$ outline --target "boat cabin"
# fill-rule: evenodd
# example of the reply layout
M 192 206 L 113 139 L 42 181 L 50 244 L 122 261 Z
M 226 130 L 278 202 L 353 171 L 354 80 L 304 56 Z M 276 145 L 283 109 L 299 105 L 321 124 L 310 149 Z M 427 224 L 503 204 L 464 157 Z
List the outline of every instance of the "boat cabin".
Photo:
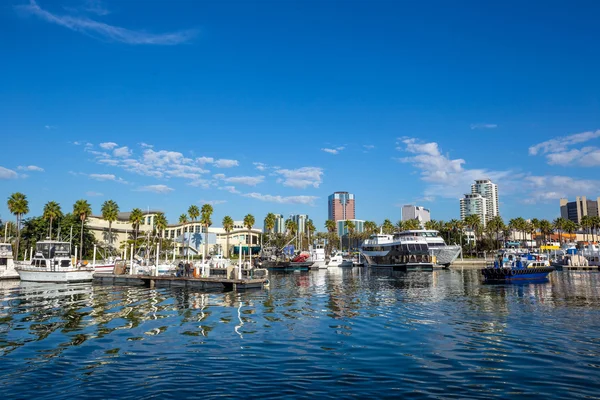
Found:
M 13 258 L 12 248 L 11 244 L 5 243 L 0 243 L 0 266 L 6 266 L 9 264 L 9 260 L 12 260 Z
M 43 268 L 48 267 L 54 267 L 61 266 L 59 267 L 67 268 L 71 266 L 70 252 L 71 248 L 70 243 L 50 240 L 46 241 L 37 242 L 35 254 L 31 261 L 31 265 Z

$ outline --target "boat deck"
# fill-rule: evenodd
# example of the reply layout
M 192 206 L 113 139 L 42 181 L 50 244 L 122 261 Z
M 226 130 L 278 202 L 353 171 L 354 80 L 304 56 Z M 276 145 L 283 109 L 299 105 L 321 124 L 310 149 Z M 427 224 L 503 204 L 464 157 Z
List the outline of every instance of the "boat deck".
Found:
M 94 282 L 106 284 L 142 285 L 152 287 L 191 287 L 195 288 L 234 291 L 250 289 L 258 289 L 262 288 L 268 283 L 268 279 L 264 278 L 242 279 L 231 279 L 223 277 L 212 277 L 202 278 L 184 277 L 162 276 L 134 275 L 119 275 L 103 273 L 96 273 L 94 276 Z

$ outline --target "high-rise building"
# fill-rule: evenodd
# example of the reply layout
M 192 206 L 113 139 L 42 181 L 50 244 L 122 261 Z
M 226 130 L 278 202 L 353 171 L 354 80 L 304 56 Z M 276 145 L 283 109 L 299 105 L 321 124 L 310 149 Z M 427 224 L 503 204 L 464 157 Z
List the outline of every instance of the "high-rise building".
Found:
M 336 222 L 337 228 L 337 233 L 340 237 L 348 234 L 349 233 L 346 225 L 346 220 L 340 220 Z M 350 220 L 354 225 L 354 232 L 356 233 L 360 233 L 364 232 L 364 225 L 365 221 L 363 220 L 352 219 Z
M 305 231 L 306 223 L 309 219 L 308 215 L 302 214 L 296 214 L 294 215 L 290 215 L 290 219 L 296 223 L 298 228 L 298 233 L 302 234 L 306 232 Z
M 430 214 L 430 210 L 425 208 L 421 206 L 407 205 L 402 206 L 402 221 L 406 221 L 416 219 L 420 222 L 422 227 L 423 227 L 425 223 L 431 220 Z
M 336 192 L 328 197 L 328 219 L 334 221 L 351 219 L 355 219 L 355 199 L 354 194 L 346 192 Z
M 487 199 L 479 194 L 465 194 L 463 198 L 460 201 L 460 214 L 461 220 L 465 220 L 466 217 L 470 215 L 478 215 L 484 227 L 486 223 L 487 207 Z
M 584 196 L 576 197 L 575 202 L 570 202 L 566 199 L 560 199 L 560 207 L 561 217 L 572 221 L 578 224 L 581 223 L 582 216 L 599 217 L 600 203 L 600 197 L 598 197 L 596 201 L 589 200 Z
M 480 180 L 476 180 L 474 184 L 471 185 L 471 194 L 465 194 L 464 198 L 460 199 L 460 207 L 461 219 L 463 220 L 470 215 L 479 215 L 481 222 L 484 226 L 494 217 L 499 215 L 499 207 L 498 190 L 497 185 L 492 182 L 488 179 L 484 179 Z

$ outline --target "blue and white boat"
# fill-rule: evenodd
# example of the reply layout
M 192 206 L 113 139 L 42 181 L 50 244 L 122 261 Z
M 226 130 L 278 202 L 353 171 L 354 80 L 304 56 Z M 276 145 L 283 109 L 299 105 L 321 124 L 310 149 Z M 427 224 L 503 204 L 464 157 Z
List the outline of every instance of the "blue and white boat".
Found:
M 553 272 L 556 269 L 546 260 L 542 260 L 530 254 L 519 256 L 508 252 L 501 255 L 491 264 L 481 270 L 485 282 L 492 283 L 506 283 L 524 281 L 529 280 L 538 281 L 546 279 L 549 273 Z

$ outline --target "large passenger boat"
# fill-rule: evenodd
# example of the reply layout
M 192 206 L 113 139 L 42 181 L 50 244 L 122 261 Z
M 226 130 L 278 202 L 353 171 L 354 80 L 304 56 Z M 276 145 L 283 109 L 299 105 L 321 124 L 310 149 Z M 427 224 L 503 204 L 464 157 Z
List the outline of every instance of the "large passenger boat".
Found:
M 43 282 L 56 282 L 60 283 L 93 281 L 94 268 L 86 266 L 74 266 L 70 254 L 70 243 L 51 240 L 37 242 L 35 254 L 30 263 L 18 263 L 15 268 L 19 275 L 22 281 Z
M 447 245 L 437 230 L 431 230 L 421 229 L 419 230 L 407 230 L 396 234 L 400 237 L 419 237 L 424 238 L 428 245 L 430 255 L 434 256 L 433 262 L 440 266 L 448 267 L 457 259 L 461 252 L 461 245 Z
M 384 267 L 407 271 L 422 270 L 430 271 L 433 270 L 433 258 L 430 252 L 427 241 L 422 237 L 416 236 L 408 236 L 399 234 L 391 235 L 382 233 L 371 235 L 363 244 L 361 250 L 362 254 L 366 259 L 369 267 Z
M 7 243 L 0 243 L 0 279 L 17 279 L 20 277 L 14 267 L 13 253 L 11 244 Z

